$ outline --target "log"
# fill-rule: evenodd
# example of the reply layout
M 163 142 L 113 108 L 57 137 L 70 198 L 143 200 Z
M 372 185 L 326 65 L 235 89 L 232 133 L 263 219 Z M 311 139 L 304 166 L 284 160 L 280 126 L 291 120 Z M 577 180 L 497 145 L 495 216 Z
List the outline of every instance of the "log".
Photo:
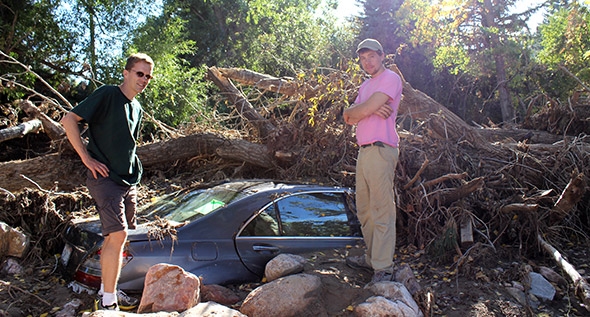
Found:
M 31 133 L 35 133 L 39 131 L 42 127 L 42 123 L 39 119 L 34 119 L 29 121 L 24 122 L 16 126 L 0 130 L 0 142 L 2 142 L 13 139 L 18 138 L 23 138 L 26 134 Z
M 264 74 L 245 69 L 235 68 L 218 68 L 219 72 L 226 78 L 235 80 L 242 84 L 253 86 L 257 88 L 283 94 L 289 96 L 293 96 L 298 90 L 298 84 L 291 79 L 286 79 L 278 78 Z
M 538 242 L 540 243 L 542 247 L 556 262 L 561 269 L 567 274 L 574 284 L 576 294 L 584 304 L 585 308 L 590 312 L 590 285 L 567 260 L 563 258 L 559 251 L 552 246 L 542 238 L 542 236 L 538 233 L 537 238 Z
M 479 177 L 464 184 L 457 188 L 452 189 L 441 194 L 439 194 L 437 198 L 442 206 L 448 206 L 462 198 L 463 198 L 476 191 L 482 188 L 484 184 L 484 177 Z
M 16 160 L 0 163 L 0 188 L 13 193 L 19 192 L 25 188 L 36 188 L 36 186 L 23 176 L 25 176 L 30 179 L 42 188 L 46 190 L 57 191 L 69 191 L 84 184 L 85 176 L 85 168 L 80 160 L 70 159 L 63 159 L 59 153 L 52 153 L 26 160 Z
M 455 179 L 463 179 L 467 177 L 468 176 L 466 172 L 462 172 L 464 173 L 456 174 L 447 174 L 432 180 L 424 182 L 419 185 L 415 186 L 413 190 L 416 191 L 422 187 L 429 188 L 434 186 L 445 181 Z
M 216 149 L 216 154 L 221 157 L 227 159 L 247 162 L 254 165 L 269 168 L 275 167 L 273 161 L 270 155 L 268 155 L 268 149 L 265 145 L 248 142 L 244 140 L 240 140 L 236 139 L 226 143 L 223 146 Z
M 403 189 L 406 190 L 410 188 L 420 177 L 420 176 L 424 171 L 429 164 L 430 163 L 427 157 L 424 162 L 422 164 L 420 168 L 416 173 L 412 179 L 405 185 L 404 185 Z
M 44 131 L 48 135 L 50 139 L 55 141 L 62 139 L 65 135 L 65 130 L 62 125 L 56 122 L 49 117 L 45 114 L 40 111 L 32 102 L 28 100 L 23 100 L 25 101 L 21 101 L 19 105 L 22 110 L 30 117 L 39 119 L 42 122 Z
M 213 134 L 205 133 L 191 135 L 140 146 L 137 151 L 139 157 L 146 171 L 167 168 L 175 162 L 180 161 L 187 161 L 196 156 L 203 155 L 221 155 L 226 159 L 267 168 L 273 165 L 273 156 L 264 145 L 255 144 L 239 139 L 229 139 Z M 16 192 L 28 187 L 34 187 L 32 183 L 20 175 L 24 175 L 44 189 L 61 190 L 68 191 L 80 186 L 84 185 L 86 169 L 75 153 L 69 151 L 62 153 L 54 153 L 27 160 L 18 160 L 0 163 L 0 187 L 11 192 Z

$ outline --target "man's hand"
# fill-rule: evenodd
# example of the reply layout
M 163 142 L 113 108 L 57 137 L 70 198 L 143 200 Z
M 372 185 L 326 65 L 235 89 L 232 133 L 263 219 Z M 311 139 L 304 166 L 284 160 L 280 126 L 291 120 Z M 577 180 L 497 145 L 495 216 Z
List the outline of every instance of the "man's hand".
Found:
M 387 104 L 383 104 L 373 113 L 384 119 L 387 119 L 393 113 L 393 109 Z
M 106 178 L 109 174 L 109 170 L 107 166 L 104 164 L 96 160 L 90 156 L 86 156 L 86 159 L 82 161 L 85 166 L 92 172 L 94 179 L 98 179 L 98 174 Z
M 343 117 L 346 123 L 352 125 L 357 123 L 364 118 L 374 114 L 384 119 L 388 118 L 393 112 L 393 110 L 387 103 L 390 98 L 384 93 L 380 92 L 376 92 L 370 96 L 368 100 L 358 104 L 353 104 L 348 108 L 344 110 Z

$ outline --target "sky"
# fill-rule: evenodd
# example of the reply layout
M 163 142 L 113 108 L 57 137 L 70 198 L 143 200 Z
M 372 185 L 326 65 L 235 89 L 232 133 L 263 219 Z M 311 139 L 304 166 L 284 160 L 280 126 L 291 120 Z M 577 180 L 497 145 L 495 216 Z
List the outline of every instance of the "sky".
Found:
M 361 9 L 357 5 L 356 0 L 338 0 L 338 8 L 335 14 L 340 18 L 345 18 L 354 14 L 357 14 Z M 516 13 L 521 13 L 543 2 L 545 0 L 518 0 L 512 11 Z M 530 19 L 528 24 L 532 31 L 536 31 L 536 27 L 543 21 L 543 11 L 541 10 L 534 14 Z

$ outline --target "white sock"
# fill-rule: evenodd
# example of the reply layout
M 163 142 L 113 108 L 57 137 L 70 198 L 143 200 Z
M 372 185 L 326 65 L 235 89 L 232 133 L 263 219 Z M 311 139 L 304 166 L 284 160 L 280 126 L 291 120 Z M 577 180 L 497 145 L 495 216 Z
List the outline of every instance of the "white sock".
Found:
M 117 298 L 115 293 L 103 293 L 102 302 L 103 306 L 109 306 L 113 304 L 117 303 Z
M 102 296 L 104 293 L 104 284 L 101 283 L 99 293 L 98 291 L 98 295 Z

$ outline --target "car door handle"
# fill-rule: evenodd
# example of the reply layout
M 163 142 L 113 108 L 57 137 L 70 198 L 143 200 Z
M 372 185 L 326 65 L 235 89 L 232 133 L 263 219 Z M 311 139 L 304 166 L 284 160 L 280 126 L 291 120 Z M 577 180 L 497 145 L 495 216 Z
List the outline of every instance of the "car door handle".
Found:
M 254 251 L 261 252 L 267 251 L 274 252 L 278 252 L 281 250 L 277 247 L 272 246 L 268 246 L 254 245 L 253 248 Z

